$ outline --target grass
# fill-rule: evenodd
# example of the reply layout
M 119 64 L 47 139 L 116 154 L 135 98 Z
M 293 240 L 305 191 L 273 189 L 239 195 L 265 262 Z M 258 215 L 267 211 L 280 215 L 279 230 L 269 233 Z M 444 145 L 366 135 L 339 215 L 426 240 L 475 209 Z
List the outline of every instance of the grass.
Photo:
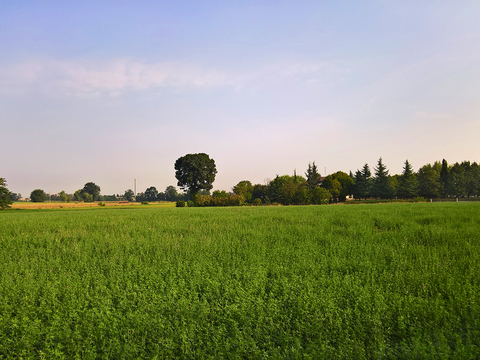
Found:
M 210 358 L 214 359 L 312 358 L 358 359 L 377 358 L 480 358 L 480 231 L 480 203 L 427 203 L 342 206 L 211 208 L 99 207 L 88 209 L 6 211 L 0 215 L 0 358 Z

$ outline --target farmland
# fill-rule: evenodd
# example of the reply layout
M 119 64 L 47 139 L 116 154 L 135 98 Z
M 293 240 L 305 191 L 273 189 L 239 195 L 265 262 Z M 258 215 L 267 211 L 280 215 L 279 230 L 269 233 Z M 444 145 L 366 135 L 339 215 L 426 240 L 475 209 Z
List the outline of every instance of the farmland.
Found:
M 104 207 L 73 209 L 12 210 L 0 213 L 0 358 L 229 358 L 261 359 L 266 358 L 479 358 L 480 352 L 480 203 L 414 203 L 344 206 L 249 207 L 226 208 Z

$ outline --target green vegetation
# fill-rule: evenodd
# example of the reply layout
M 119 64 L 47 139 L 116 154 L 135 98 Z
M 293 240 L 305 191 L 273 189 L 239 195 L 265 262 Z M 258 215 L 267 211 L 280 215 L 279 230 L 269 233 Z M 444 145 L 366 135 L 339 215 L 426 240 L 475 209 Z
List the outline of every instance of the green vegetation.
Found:
M 8 190 L 7 185 L 6 179 L 2 178 L 0 178 L 0 210 L 3 210 L 9 208 L 12 203 L 12 201 L 10 197 L 12 193 Z
M 44 192 L 45 191 L 40 189 L 36 189 L 32 191 L 30 195 L 30 198 L 32 202 L 44 202 L 46 199 L 46 193 Z
M 478 203 L 396 204 L 341 206 L 197 208 L 174 208 L 144 207 L 116 209 L 101 206 L 83 210 L 29 210 L 0 212 L 0 358 L 239 358 L 251 359 L 306 358 L 366 359 L 371 358 L 480 358 L 480 215 Z
M 212 189 L 215 178 L 217 172 L 215 162 L 214 160 L 204 153 L 197 153 L 195 154 L 188 154 L 176 160 L 174 167 L 175 169 L 175 176 L 178 181 L 177 185 L 184 189 L 189 191 L 192 197 L 195 197 L 199 191 L 204 190 L 208 191 Z

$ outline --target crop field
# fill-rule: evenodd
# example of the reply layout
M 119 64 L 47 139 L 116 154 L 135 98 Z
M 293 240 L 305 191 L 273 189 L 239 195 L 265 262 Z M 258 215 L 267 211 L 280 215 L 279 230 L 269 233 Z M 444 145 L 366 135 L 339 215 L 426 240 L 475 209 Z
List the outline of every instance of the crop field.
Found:
M 131 207 L 139 206 L 143 206 L 143 204 L 136 202 L 119 201 L 95 202 L 50 202 L 14 202 L 11 207 L 16 210 L 33 209 L 51 209 L 72 208 L 76 208 L 97 207 L 101 204 L 108 207 L 112 206 Z M 159 202 L 157 203 L 150 203 L 149 205 L 156 207 L 172 207 L 176 204 L 172 202 Z
M 0 359 L 18 358 L 101 359 L 141 358 L 150 359 L 357 359 L 411 358 L 466 359 L 480 358 L 480 203 L 407 203 L 397 204 L 341 206 L 242 207 L 225 208 L 103 207 L 76 209 L 15 210 L 0 212 Z

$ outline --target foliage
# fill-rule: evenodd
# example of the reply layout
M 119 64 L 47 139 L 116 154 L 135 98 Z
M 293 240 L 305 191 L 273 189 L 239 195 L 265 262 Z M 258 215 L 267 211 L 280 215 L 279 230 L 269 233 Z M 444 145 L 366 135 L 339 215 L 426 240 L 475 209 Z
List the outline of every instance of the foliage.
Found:
M 81 189 L 77 189 L 79 190 L 75 191 L 74 196 L 74 201 L 82 201 L 84 200 L 82 195 L 82 191 Z
M 373 185 L 373 192 L 376 197 L 382 199 L 392 199 L 395 193 L 395 189 L 392 183 L 391 178 L 388 171 L 386 167 L 383 163 L 381 156 L 378 161 L 377 166 L 375 169 L 375 173 Z
M 443 197 L 446 197 L 448 193 L 449 179 L 449 169 L 447 161 L 444 158 L 442 161 L 442 167 L 440 173 L 441 192 Z
M 310 199 L 312 204 L 322 205 L 323 204 L 328 204 L 332 196 L 330 192 L 324 188 L 322 187 L 317 187 L 311 190 L 311 197 Z
M 252 198 L 255 202 L 256 199 L 258 199 L 264 204 L 268 203 L 269 201 L 268 195 L 269 191 L 269 185 L 255 184 L 253 187 L 252 194 Z M 258 200 L 257 203 L 258 205 Z
M 480 166 L 476 163 L 471 164 L 467 161 L 460 163 L 455 163 L 451 168 L 449 172 L 448 193 L 449 195 L 457 197 L 469 197 L 475 195 L 480 197 Z
M 82 197 L 83 198 L 85 202 L 95 202 L 93 201 L 99 200 L 98 199 L 100 195 L 100 187 L 94 183 L 93 182 L 90 182 L 86 183 L 81 191 Z
M 267 359 L 480 359 L 479 335 L 480 307 L 478 296 L 480 261 L 478 229 L 479 203 L 424 203 L 344 206 L 214 208 L 180 211 L 142 207 L 118 210 L 109 208 L 71 211 L 36 210 L 0 213 L 0 358 L 47 359 Z
M 371 172 L 369 167 L 367 163 L 366 163 L 361 170 L 357 170 L 355 174 L 353 190 L 353 194 L 356 199 L 365 199 L 373 197 L 373 180 Z
M 197 194 L 201 190 L 212 190 L 213 184 L 217 172 L 214 160 L 204 153 L 198 153 L 196 154 L 188 154 L 176 160 L 175 165 L 175 175 L 178 181 L 177 185 L 181 187 L 182 189 L 187 190 L 193 195 Z
M 66 202 L 70 202 L 72 201 L 72 197 L 68 194 L 66 194 L 66 192 L 62 190 L 59 194 L 59 197 L 61 201 Z
M 245 197 L 242 195 L 233 194 L 229 194 L 224 191 L 220 191 L 216 190 L 218 191 L 214 191 L 212 195 L 195 195 L 194 202 L 195 206 L 199 207 L 214 206 L 242 206 L 245 202 Z
M 40 189 L 36 189 L 32 191 L 30 195 L 30 198 L 32 202 L 44 202 L 46 199 L 46 195 L 44 191 Z
M 185 207 L 185 201 L 181 200 L 177 200 L 179 201 L 176 201 L 176 207 Z
M 440 179 L 441 165 L 437 160 L 433 165 L 429 164 L 424 165 L 419 169 L 417 177 L 418 179 L 418 188 L 419 186 L 418 195 L 426 198 L 437 198 L 441 196 L 441 184 Z
M 10 205 L 12 202 L 10 198 L 11 193 L 8 189 L 7 187 L 7 183 L 5 178 L 0 178 L 0 210 L 4 210 L 10 207 Z
M 192 200 L 188 200 L 187 202 L 187 206 L 190 207 L 194 207 L 195 205 L 195 204 Z
M 418 182 L 415 174 L 411 165 L 407 159 L 405 162 L 402 175 L 400 177 L 398 182 L 397 197 L 405 199 L 411 199 L 416 197 L 418 190 Z
M 308 168 L 305 174 L 307 183 L 309 188 L 312 189 L 316 188 L 320 183 L 321 176 L 319 172 L 315 163 L 314 161 L 313 164 L 308 163 Z
M 233 187 L 233 191 L 236 195 L 240 195 L 244 196 L 245 200 L 248 202 L 251 202 L 253 190 L 254 188 L 251 182 L 247 180 L 243 180 Z
M 277 202 L 285 205 L 289 205 L 294 204 L 295 199 L 295 195 L 299 186 L 307 181 L 304 177 L 295 175 L 293 176 L 287 175 L 279 176 L 277 175 L 274 180 L 270 181 L 268 188 L 268 197 L 271 202 Z
M 157 200 L 158 195 L 158 191 L 154 186 L 150 186 L 152 187 L 147 188 L 144 195 L 145 195 L 146 201 L 150 201 L 152 202 Z
M 94 202 L 94 198 L 92 194 L 86 192 L 82 192 L 82 197 L 85 203 L 86 202 Z
M 125 191 L 124 196 L 123 196 L 125 200 L 129 202 L 133 202 L 135 198 L 135 195 L 132 189 L 129 189 Z
M 13 193 L 11 191 L 9 197 L 12 202 L 15 201 L 20 201 L 18 200 L 23 197 L 22 196 L 20 193 Z
M 336 201 L 345 201 L 346 197 L 347 196 L 351 195 L 354 187 L 354 181 L 349 175 L 341 171 L 336 172 L 336 173 L 328 175 L 323 181 L 321 186 L 330 192 L 332 198 Z
M 173 185 L 171 185 L 167 187 L 165 191 L 165 200 L 168 201 L 173 201 L 177 200 L 179 194 L 178 193 L 176 189 Z

